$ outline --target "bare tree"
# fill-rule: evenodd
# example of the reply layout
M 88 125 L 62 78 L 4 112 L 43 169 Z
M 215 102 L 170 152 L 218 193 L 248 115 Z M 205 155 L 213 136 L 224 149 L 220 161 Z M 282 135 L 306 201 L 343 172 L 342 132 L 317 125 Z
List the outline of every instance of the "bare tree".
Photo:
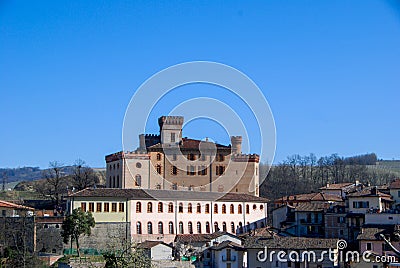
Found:
M 37 184 L 37 191 L 44 196 L 49 198 L 53 201 L 54 205 L 58 207 L 60 204 L 61 194 L 65 192 L 66 186 L 66 177 L 63 172 L 64 165 L 62 163 L 55 161 L 49 162 L 49 169 L 44 170 L 42 175 L 46 182 Z
M 79 159 L 75 161 L 73 174 L 72 179 L 73 177 L 73 185 L 77 190 L 81 190 L 86 188 L 88 187 L 92 187 L 96 184 L 100 182 L 96 174 L 93 169 L 86 165 L 85 161 L 81 160 L 83 159 Z

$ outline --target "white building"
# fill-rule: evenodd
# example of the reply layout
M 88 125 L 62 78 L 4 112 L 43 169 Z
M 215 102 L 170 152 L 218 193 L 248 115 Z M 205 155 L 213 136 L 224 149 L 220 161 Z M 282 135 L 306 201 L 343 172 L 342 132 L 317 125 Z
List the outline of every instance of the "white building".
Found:
M 144 241 L 138 245 L 138 248 L 144 250 L 145 254 L 153 261 L 168 260 L 172 260 L 173 258 L 173 247 L 161 241 Z
M 176 234 L 210 234 L 219 230 L 233 233 L 242 233 L 252 229 L 266 226 L 267 212 L 267 199 L 247 194 L 224 193 L 165 190 L 121 189 L 99 188 L 97 189 L 87 189 L 74 193 L 68 197 L 68 211 L 79 207 L 84 211 L 90 211 L 94 216 L 97 228 L 114 225 L 125 226 L 133 240 L 140 242 L 147 240 L 159 240 L 168 243 L 173 242 Z

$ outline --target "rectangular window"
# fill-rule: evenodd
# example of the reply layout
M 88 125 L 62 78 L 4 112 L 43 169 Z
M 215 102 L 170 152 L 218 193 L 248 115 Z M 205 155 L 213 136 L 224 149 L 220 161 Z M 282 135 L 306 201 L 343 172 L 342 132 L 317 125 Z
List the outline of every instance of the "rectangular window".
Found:
M 109 203 L 107 202 L 105 203 L 104 204 L 104 212 L 109 212 Z
M 101 212 L 102 210 L 102 203 L 98 202 L 97 204 L 96 202 L 96 212 Z
M 371 243 L 367 243 L 366 246 L 367 251 L 368 250 L 372 250 L 372 244 Z
M 398 192 L 398 197 L 400 197 L 400 189 Z
M 86 212 L 86 202 L 82 202 L 81 205 L 81 210 L 84 212 Z
M 198 175 L 203 175 L 201 176 L 207 175 L 207 167 L 203 165 L 201 166 L 199 166 L 198 169 Z
M 89 212 L 94 212 L 94 203 L 93 202 L 89 202 Z
M 171 133 L 171 142 L 175 142 L 175 133 Z
M 119 203 L 119 212 L 124 212 L 124 203 Z
M 2 216 L 5 217 L 6 215 L 6 210 L 2 210 Z
M 117 212 L 117 203 L 112 203 L 112 212 Z

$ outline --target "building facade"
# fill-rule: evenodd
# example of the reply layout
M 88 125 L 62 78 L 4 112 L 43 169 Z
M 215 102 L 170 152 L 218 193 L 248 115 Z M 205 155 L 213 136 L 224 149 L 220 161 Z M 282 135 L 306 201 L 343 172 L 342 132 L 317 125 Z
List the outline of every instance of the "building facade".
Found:
M 156 135 L 152 134 L 139 134 L 139 146 L 136 151 L 128 152 L 119 152 L 105 156 L 107 166 L 106 179 L 106 188 L 135 188 L 169 190 L 185 190 L 215 192 L 230 192 L 251 194 L 257 196 L 259 195 L 259 156 L 255 154 L 241 154 L 242 136 L 231 136 L 231 145 L 223 145 L 204 140 L 190 139 L 182 136 L 183 116 L 164 116 L 159 118 L 160 133 Z

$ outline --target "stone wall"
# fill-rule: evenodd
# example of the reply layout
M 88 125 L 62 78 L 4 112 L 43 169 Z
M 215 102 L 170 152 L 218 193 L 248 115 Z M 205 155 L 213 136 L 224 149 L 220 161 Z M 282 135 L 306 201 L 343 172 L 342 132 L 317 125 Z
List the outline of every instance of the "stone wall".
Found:
M 81 236 L 80 241 L 80 248 L 90 248 L 102 250 L 117 248 L 121 246 L 128 238 L 130 241 L 130 222 L 126 223 L 96 223 L 95 227 L 92 230 L 90 236 Z M 73 246 L 75 249 L 75 242 Z
M 34 217 L 0 217 L 0 244 L 5 248 L 10 247 L 22 252 L 26 250 L 26 251 L 31 253 L 35 251 L 35 230 Z

